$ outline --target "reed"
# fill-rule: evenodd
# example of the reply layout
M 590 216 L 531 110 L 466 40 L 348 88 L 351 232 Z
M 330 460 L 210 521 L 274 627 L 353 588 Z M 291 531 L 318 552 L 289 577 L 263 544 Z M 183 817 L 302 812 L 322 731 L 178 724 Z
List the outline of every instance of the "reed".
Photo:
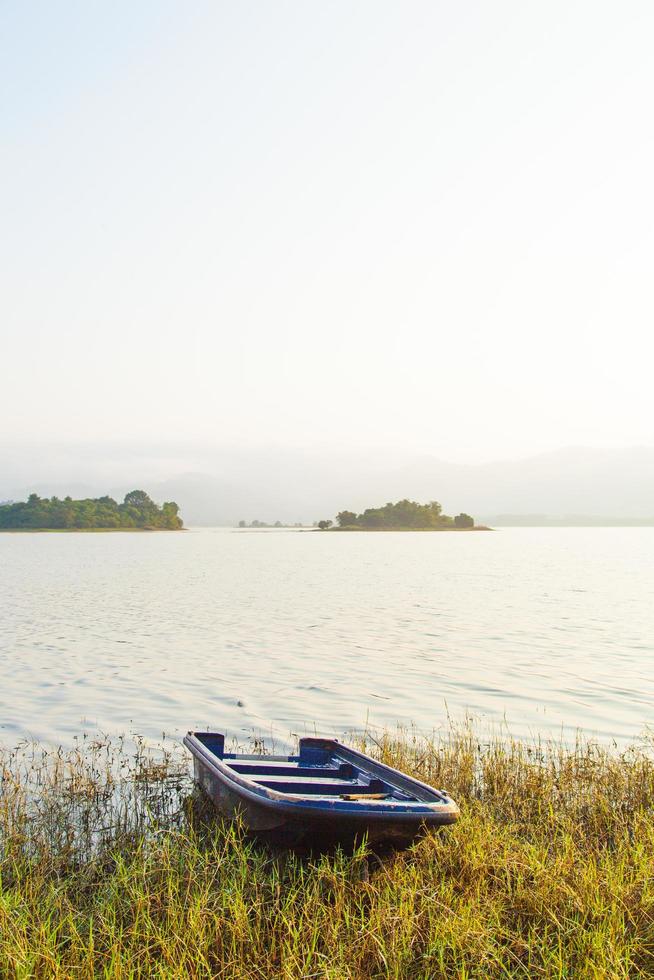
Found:
M 573 747 L 550 743 L 527 744 L 500 737 L 483 740 L 467 728 L 430 741 L 410 731 L 359 739 L 357 744 L 386 761 L 450 791 L 462 808 L 461 820 L 448 831 L 428 836 L 403 854 L 380 858 L 365 851 L 308 857 L 272 853 L 247 840 L 239 827 L 208 821 L 192 792 L 187 761 L 179 747 L 149 749 L 142 740 L 83 740 L 73 752 L 49 751 L 28 744 L 0 754 L 0 976 L 10 978 L 248 978 L 503 978 L 512 977 L 623 978 L 654 975 L 654 767 L 651 741 L 618 753 L 580 739 Z

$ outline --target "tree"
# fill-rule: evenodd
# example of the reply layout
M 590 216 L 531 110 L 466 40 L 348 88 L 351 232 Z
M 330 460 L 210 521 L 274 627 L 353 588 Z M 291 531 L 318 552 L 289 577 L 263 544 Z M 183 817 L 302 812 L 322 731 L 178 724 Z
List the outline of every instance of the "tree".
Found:
M 358 517 L 358 522 L 369 527 L 378 527 L 384 525 L 384 508 L 368 508 Z
M 457 528 L 467 528 L 474 527 L 474 520 L 471 516 L 467 514 L 462 512 L 454 518 L 454 523 Z
M 443 514 L 441 504 L 437 501 L 421 504 L 406 498 L 393 503 L 389 502 L 380 507 L 368 508 L 358 515 L 348 509 L 337 513 L 336 521 L 340 527 L 350 527 L 354 526 L 375 529 L 436 529 L 454 526 L 453 518 Z
M 332 526 L 333 522 L 330 520 L 322 520 L 318 522 L 318 526 L 320 530 L 325 530 Z
M 141 490 L 134 490 L 128 493 L 127 493 L 124 499 L 124 504 L 129 507 L 135 507 L 141 509 L 153 505 L 153 502 L 147 493 Z
M 27 501 L 0 506 L 0 528 L 31 529 L 85 529 L 129 527 L 179 529 L 183 525 L 176 502 L 166 502 L 160 508 L 142 491 L 133 491 L 127 495 L 123 504 L 119 505 L 110 497 L 106 496 L 96 499 L 73 500 L 69 495 L 62 501 L 56 497 L 40 499 L 37 494 L 31 494 Z
M 179 506 L 174 502 L 164 502 L 161 509 L 161 514 L 162 520 L 160 525 L 156 522 L 158 526 L 162 526 L 168 529 L 178 529 L 182 527 L 182 521 L 179 515 Z M 156 505 L 152 505 L 156 508 Z

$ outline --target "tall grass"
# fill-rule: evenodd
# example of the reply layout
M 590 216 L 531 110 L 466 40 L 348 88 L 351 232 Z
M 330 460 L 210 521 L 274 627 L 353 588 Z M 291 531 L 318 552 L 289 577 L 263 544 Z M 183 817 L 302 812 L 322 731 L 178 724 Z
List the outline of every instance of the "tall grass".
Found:
M 239 826 L 206 822 L 192 795 L 187 760 L 179 749 L 149 753 L 143 744 L 114 740 L 87 742 L 71 753 L 41 751 L 31 746 L 0 755 L 0 976 L 8 978 L 262 978 L 471 978 L 530 977 L 609 978 L 654 976 L 654 764 L 651 744 L 613 753 L 583 740 L 571 748 L 550 744 L 525 744 L 505 739 L 480 740 L 469 731 L 454 731 L 437 743 L 404 732 L 363 745 L 385 761 L 449 791 L 461 806 L 461 820 L 446 832 L 430 835 L 406 852 L 382 859 L 365 851 L 308 857 L 269 852 L 245 838 Z

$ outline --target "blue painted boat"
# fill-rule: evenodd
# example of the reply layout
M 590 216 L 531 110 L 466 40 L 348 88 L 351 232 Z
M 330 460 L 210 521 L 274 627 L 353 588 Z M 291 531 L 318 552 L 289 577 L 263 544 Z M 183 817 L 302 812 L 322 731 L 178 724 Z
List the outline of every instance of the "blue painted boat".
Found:
M 250 755 L 225 752 L 224 734 L 213 732 L 189 732 L 183 742 L 193 755 L 195 779 L 222 815 L 240 818 L 249 832 L 277 843 L 294 846 L 323 847 L 338 843 L 349 846 L 366 837 L 372 844 L 381 843 L 401 847 L 407 845 L 427 829 L 453 823 L 460 814 L 457 805 L 447 794 L 331 739 L 305 738 L 299 741 L 299 755 Z

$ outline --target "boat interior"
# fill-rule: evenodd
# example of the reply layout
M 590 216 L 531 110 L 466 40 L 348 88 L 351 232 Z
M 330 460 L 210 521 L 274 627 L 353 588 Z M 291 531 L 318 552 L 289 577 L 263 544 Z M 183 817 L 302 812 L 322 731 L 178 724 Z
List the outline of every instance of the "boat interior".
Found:
M 210 753 L 215 755 L 235 773 L 262 787 L 293 797 L 311 796 L 353 800 L 417 801 L 418 797 L 413 795 L 344 758 L 340 758 L 337 744 L 332 748 L 300 745 L 300 754 L 288 756 L 235 754 L 224 751 L 224 738 L 220 734 L 195 732 L 196 736 L 205 746 Z

